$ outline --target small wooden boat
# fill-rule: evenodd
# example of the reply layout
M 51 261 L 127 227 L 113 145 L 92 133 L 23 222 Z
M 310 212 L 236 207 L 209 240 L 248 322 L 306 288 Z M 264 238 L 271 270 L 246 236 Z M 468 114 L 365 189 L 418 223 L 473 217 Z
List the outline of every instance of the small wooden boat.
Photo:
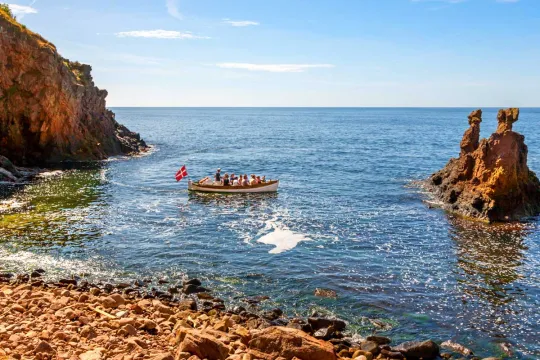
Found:
M 188 183 L 188 190 L 191 191 L 203 192 L 224 193 L 264 193 L 277 192 L 279 183 L 279 180 L 272 180 L 262 183 L 254 185 L 242 186 L 228 186 L 216 185 L 209 183 L 199 184 L 199 182 L 192 182 L 191 179 Z

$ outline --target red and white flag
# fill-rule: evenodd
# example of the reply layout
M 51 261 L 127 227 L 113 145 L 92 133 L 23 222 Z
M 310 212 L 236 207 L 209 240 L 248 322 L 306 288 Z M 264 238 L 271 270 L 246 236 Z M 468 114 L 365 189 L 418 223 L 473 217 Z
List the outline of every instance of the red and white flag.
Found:
M 177 182 L 184 178 L 184 177 L 188 176 L 187 170 L 185 165 L 183 165 L 180 170 L 176 173 L 175 177 Z

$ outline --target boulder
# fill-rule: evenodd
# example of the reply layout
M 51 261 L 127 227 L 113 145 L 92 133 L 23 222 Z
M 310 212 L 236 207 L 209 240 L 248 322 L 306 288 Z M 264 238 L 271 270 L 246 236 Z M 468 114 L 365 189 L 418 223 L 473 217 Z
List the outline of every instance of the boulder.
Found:
M 207 331 L 203 332 L 196 329 L 181 328 L 177 330 L 176 338 L 180 343 L 176 354 L 183 353 L 190 353 L 197 356 L 202 359 L 225 360 L 229 355 L 232 350 L 229 346 L 225 344 L 222 340 L 224 338 L 230 341 L 225 333 L 216 332 L 219 336 L 214 336 Z
M 300 330 L 284 327 L 269 327 L 251 335 L 252 339 L 248 345 L 250 354 L 259 359 L 272 360 L 281 357 L 285 359 L 291 359 L 295 357 L 302 360 L 337 360 L 332 344 L 315 338 Z
M 442 201 L 444 209 L 466 217 L 487 222 L 512 221 L 540 213 L 540 182 L 534 173 L 527 166 L 528 149 L 524 141 L 524 136 L 512 130 L 514 124 L 519 118 L 519 109 L 514 108 L 500 110 L 497 117 L 498 121 L 498 130 L 487 139 L 479 140 L 482 111 L 478 110 L 472 112 L 469 116 L 469 128 L 465 132 L 460 146 L 461 150 L 459 157 L 450 160 L 444 168 L 431 176 L 428 182 L 428 186 L 438 199 Z
M 421 359 L 426 360 L 435 359 L 439 356 L 440 352 L 439 346 L 431 340 L 427 340 L 423 342 L 414 341 L 406 342 L 399 345 L 392 349 L 392 351 L 398 351 L 402 353 L 408 360 Z
M 337 331 L 341 331 L 345 329 L 346 325 L 345 321 L 339 319 L 327 318 L 315 317 L 311 317 L 307 319 L 309 324 L 310 324 L 314 331 L 316 331 L 323 328 L 327 328 L 331 326 Z

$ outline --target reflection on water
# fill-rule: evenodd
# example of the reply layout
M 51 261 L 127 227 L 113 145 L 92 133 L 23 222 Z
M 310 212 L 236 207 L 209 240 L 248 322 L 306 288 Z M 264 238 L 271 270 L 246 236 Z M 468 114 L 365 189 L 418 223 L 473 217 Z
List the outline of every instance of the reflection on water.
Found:
M 0 241 L 17 239 L 13 243 L 20 247 L 37 245 L 44 246 L 62 245 L 79 243 L 100 237 L 100 225 L 92 220 L 100 213 L 93 210 L 102 203 L 103 190 L 106 168 L 93 164 L 92 169 L 83 171 L 74 170 L 54 171 L 40 175 L 37 181 L 10 192 L 10 196 L 0 201 Z M 88 169 L 90 165 L 83 166 Z
M 528 249 L 525 240 L 532 232 L 533 224 L 495 224 L 489 225 L 466 220 L 450 215 L 450 235 L 456 245 L 457 264 L 455 269 L 459 290 L 463 297 L 463 312 L 459 318 L 467 319 L 467 323 L 473 328 L 477 328 L 490 333 L 494 338 L 505 338 L 515 329 L 527 330 L 529 320 L 535 322 L 534 318 L 528 318 L 528 314 L 520 314 L 523 309 L 520 302 L 526 298 L 526 282 L 523 266 L 526 261 L 525 254 Z M 534 339 L 535 335 L 533 331 L 529 336 Z
M 188 199 L 189 203 L 204 205 L 230 206 L 232 208 L 236 208 L 242 206 L 257 206 L 269 200 L 270 201 L 278 197 L 278 193 L 268 193 L 238 194 L 203 193 L 197 192 L 189 192 Z

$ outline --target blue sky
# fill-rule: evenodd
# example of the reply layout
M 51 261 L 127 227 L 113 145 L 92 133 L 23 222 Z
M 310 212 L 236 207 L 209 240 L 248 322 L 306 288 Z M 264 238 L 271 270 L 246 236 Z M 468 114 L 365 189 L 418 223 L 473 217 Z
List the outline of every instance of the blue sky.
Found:
M 540 106 L 540 0 L 207 0 L 41 0 L 31 1 L 9 0 L 20 21 L 55 44 L 64 57 L 92 65 L 96 85 L 109 91 L 108 106 L 468 106 Z

